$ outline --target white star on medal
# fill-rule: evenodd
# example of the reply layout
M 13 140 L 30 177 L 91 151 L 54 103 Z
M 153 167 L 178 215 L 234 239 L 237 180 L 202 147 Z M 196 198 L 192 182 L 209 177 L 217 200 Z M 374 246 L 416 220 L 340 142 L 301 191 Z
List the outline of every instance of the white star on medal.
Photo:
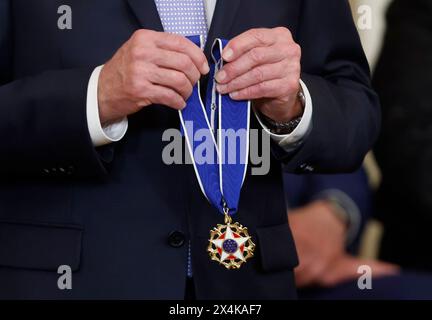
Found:
M 239 235 L 235 236 L 229 225 L 228 225 L 225 232 L 217 239 L 210 241 L 215 245 L 219 251 L 221 256 L 221 261 L 224 261 L 231 257 L 244 261 L 246 261 L 243 253 L 244 249 L 244 245 L 251 237 L 243 237 Z M 227 252 L 224 243 L 226 246 L 227 241 L 234 241 L 236 245 L 236 250 L 233 252 Z

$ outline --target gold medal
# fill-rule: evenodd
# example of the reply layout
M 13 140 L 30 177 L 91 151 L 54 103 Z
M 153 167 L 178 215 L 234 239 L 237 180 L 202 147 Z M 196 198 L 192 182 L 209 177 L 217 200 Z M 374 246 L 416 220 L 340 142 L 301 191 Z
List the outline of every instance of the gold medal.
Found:
M 225 212 L 225 224 L 219 224 L 210 231 L 210 237 L 207 251 L 209 252 L 210 258 L 228 269 L 239 269 L 246 261 L 254 256 L 255 245 L 248 233 L 248 229 L 237 223 L 232 223 L 232 219 L 228 212 Z

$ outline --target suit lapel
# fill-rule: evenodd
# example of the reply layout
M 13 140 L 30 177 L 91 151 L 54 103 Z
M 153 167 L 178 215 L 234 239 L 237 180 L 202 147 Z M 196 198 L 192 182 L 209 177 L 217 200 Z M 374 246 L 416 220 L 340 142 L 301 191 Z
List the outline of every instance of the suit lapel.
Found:
M 205 51 L 208 56 L 212 45 L 215 38 L 229 38 L 231 28 L 234 22 L 242 0 L 217 0 L 216 6 L 209 32 L 208 37 L 208 41 L 206 45 Z
M 163 27 L 159 16 L 155 2 L 152 0 L 124 0 L 127 1 L 132 11 L 136 17 L 141 27 L 141 28 L 153 30 L 158 31 L 163 31 Z

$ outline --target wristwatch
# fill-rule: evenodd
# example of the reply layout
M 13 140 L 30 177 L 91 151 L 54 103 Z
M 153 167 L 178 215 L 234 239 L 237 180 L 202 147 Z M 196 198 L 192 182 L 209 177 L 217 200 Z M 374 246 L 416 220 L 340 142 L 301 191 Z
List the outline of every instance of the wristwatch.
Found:
M 262 121 L 271 133 L 279 135 L 284 135 L 292 133 L 297 127 L 301 121 L 303 114 L 300 116 L 287 122 L 277 122 L 263 114 L 259 112 L 260 117 Z M 303 112 L 306 104 L 306 99 L 304 94 L 301 89 L 298 94 L 298 98 L 302 106 Z

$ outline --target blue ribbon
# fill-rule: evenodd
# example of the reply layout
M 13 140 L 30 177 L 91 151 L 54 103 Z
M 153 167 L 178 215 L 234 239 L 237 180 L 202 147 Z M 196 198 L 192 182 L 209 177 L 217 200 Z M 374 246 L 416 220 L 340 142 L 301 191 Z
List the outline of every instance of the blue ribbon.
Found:
M 186 108 L 179 112 L 182 126 L 182 131 L 186 139 L 198 181 L 203 193 L 211 204 L 218 209 L 220 213 L 232 215 L 237 212 L 241 189 L 245 178 L 248 163 L 249 151 L 250 101 L 234 101 L 227 95 L 217 94 L 214 76 L 223 66 L 222 52 L 227 43 L 227 40 L 216 39 L 212 48 L 212 61 L 210 65 L 210 75 L 205 103 L 203 102 L 200 92 L 200 82 L 193 88 L 193 92 L 187 103 Z M 187 37 L 198 46 L 203 47 L 202 36 Z

